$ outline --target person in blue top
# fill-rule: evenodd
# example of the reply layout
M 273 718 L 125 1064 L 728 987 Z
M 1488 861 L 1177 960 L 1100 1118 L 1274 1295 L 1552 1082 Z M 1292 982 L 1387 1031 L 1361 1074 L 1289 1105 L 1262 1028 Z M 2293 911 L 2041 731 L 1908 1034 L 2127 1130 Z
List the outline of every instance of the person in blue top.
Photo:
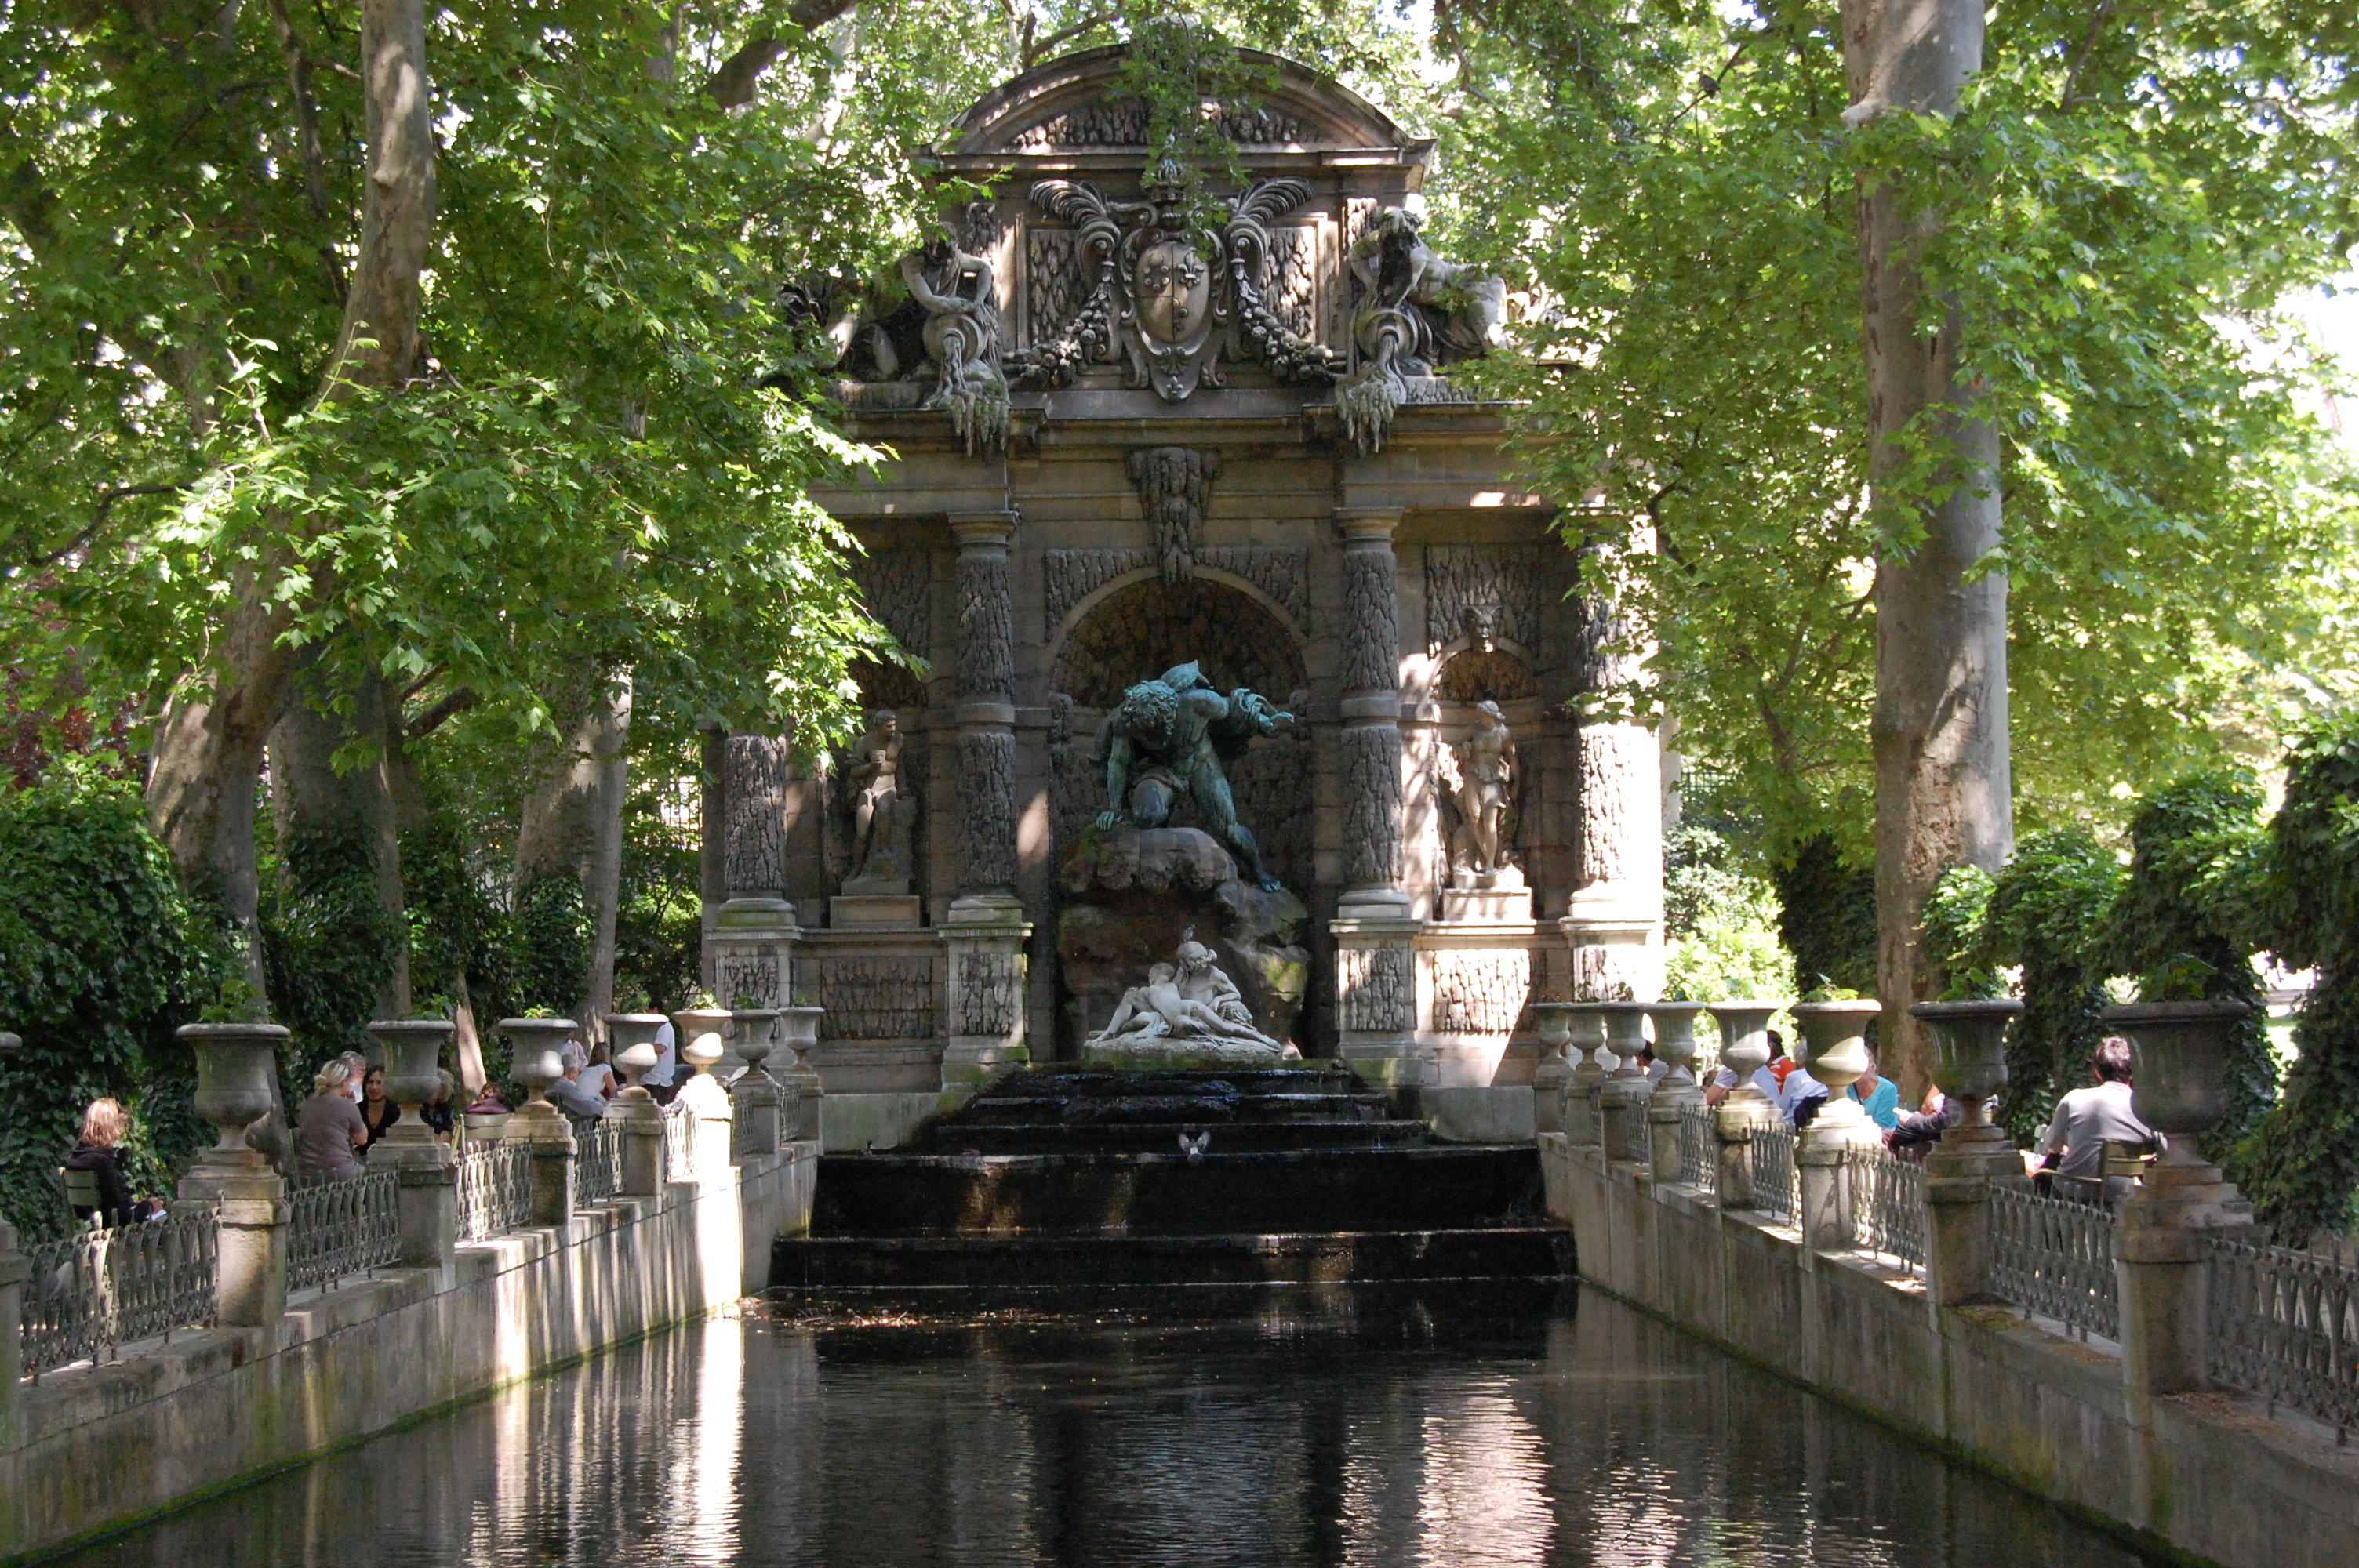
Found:
M 1847 1090 L 1851 1097 L 1864 1107 L 1869 1117 L 1880 1129 L 1890 1130 L 1897 1125 L 1899 1114 L 1897 1087 L 1892 1081 L 1880 1077 L 1875 1051 L 1869 1049 L 1867 1069 Z

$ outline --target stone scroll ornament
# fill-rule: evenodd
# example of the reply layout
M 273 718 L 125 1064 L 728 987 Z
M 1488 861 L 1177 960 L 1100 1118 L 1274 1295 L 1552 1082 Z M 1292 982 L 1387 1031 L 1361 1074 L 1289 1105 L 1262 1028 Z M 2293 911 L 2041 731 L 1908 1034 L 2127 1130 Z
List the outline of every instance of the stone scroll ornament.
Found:
M 1279 881 L 1266 871 L 1254 832 L 1236 818 L 1234 799 L 1223 763 L 1243 756 L 1254 737 L 1270 735 L 1293 718 L 1245 687 L 1223 696 L 1191 662 L 1130 687 L 1099 730 L 1108 804 L 1098 818 L 1098 827 L 1162 827 L 1181 795 L 1191 799 L 1208 831 L 1235 852 L 1251 877 L 1264 891 L 1279 891 Z
M 1505 280 L 1443 259 L 1420 238 L 1420 216 L 1397 208 L 1382 211 L 1350 248 L 1347 264 L 1357 300 L 1352 330 L 1362 357 L 1361 369 L 1336 387 L 1335 406 L 1347 432 L 1364 454 L 1380 449 L 1397 407 L 1414 399 L 1408 377 L 1432 377 L 1442 366 L 1477 357 L 1502 342 L 1506 299 Z
M 1287 328 L 1273 303 L 1272 221 L 1309 200 L 1309 187 L 1298 179 L 1259 181 L 1229 202 L 1229 217 L 1217 232 L 1189 218 L 1184 170 L 1168 152 L 1145 181 L 1145 202 L 1111 201 L 1087 182 L 1048 180 L 1034 185 L 1030 198 L 1041 211 L 1073 228 L 1085 291 L 1076 310 L 1052 335 L 1007 358 L 1006 369 L 1020 385 L 1066 385 L 1090 364 L 1125 364 L 1132 386 L 1150 386 L 1165 402 L 1183 402 L 1201 384 L 1221 386 L 1220 359 L 1258 360 L 1281 380 L 1329 383 L 1340 373 L 1333 352 Z

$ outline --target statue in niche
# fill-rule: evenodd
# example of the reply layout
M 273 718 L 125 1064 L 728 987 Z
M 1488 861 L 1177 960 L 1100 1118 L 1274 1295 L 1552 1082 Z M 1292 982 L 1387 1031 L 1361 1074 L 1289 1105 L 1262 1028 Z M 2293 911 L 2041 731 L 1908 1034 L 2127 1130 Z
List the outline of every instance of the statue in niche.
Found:
M 1146 984 L 1126 989 L 1108 1024 L 1086 1042 L 1087 1051 L 1113 1054 L 1143 1048 L 1150 1054 L 1169 1054 L 1176 1043 L 1194 1043 L 1223 1055 L 1245 1046 L 1247 1057 L 1281 1060 L 1289 1048 L 1258 1030 L 1234 983 L 1219 968 L 1212 950 L 1193 939 L 1193 926 L 1186 930 L 1171 961 L 1152 965 Z
M 847 892 L 908 893 L 911 873 L 911 849 L 915 800 L 903 793 L 899 773 L 903 741 L 896 714 L 883 709 L 873 716 L 842 774 L 852 795 L 853 831 L 848 858 L 852 870 L 844 886 Z
M 1476 717 L 1465 738 L 1445 754 L 1442 772 L 1446 797 L 1454 809 L 1458 829 L 1451 835 L 1451 856 L 1453 879 L 1460 887 L 1480 889 L 1521 887 L 1521 871 L 1512 864 L 1510 854 L 1518 762 L 1512 734 L 1496 702 L 1485 700 L 1476 705 Z
M 1221 695 L 1192 661 L 1130 687 L 1099 730 L 1108 802 L 1097 827 L 1161 827 L 1182 795 L 1190 798 L 1212 836 L 1235 851 L 1248 875 L 1265 891 L 1277 891 L 1280 883 L 1266 871 L 1255 834 L 1235 816 L 1234 798 L 1223 764 L 1243 755 L 1255 737 L 1269 735 L 1292 718 L 1245 687 Z
M 1363 452 L 1379 449 L 1397 408 L 1409 398 L 1407 378 L 1430 376 L 1443 366 L 1479 356 L 1501 344 L 1507 307 L 1505 281 L 1440 257 L 1421 237 L 1422 218 L 1412 211 L 1385 209 L 1353 244 L 1347 258 L 1358 303 L 1353 320 L 1354 340 L 1363 356 L 1362 369 L 1337 387 L 1336 405 L 1339 416 Z

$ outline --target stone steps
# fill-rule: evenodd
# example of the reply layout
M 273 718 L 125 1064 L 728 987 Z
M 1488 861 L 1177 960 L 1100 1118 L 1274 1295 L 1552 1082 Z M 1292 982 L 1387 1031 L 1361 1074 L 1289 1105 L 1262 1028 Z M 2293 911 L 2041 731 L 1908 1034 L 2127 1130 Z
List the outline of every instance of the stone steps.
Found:
M 774 1258 L 773 1288 L 817 1291 L 1044 1290 L 1110 1286 L 1303 1285 L 1446 1280 L 1560 1279 L 1571 1274 L 1570 1235 L 1557 1227 L 1502 1227 L 1451 1230 L 1141 1236 L 816 1238 L 779 1242 Z

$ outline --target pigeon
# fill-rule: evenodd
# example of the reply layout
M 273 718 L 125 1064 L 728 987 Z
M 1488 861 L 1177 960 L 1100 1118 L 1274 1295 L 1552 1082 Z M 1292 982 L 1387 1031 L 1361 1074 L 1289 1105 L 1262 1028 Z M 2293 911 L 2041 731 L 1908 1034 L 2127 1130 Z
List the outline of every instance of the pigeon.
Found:
M 1212 1133 L 1208 1130 L 1193 1136 L 1184 1131 L 1178 1133 L 1178 1140 L 1180 1151 L 1187 1162 L 1192 1164 L 1200 1162 L 1209 1148 Z

